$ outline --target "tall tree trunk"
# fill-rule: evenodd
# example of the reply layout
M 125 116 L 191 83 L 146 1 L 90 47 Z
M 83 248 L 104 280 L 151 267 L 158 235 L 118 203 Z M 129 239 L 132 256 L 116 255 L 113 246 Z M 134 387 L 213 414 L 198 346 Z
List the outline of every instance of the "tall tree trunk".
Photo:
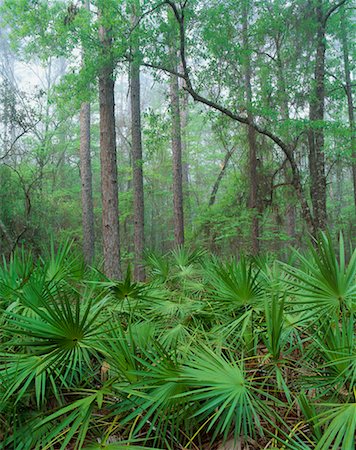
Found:
M 102 65 L 99 75 L 99 95 L 100 117 L 100 150 L 101 172 L 102 217 L 103 252 L 104 260 L 104 272 L 110 278 L 117 279 L 121 277 L 120 260 L 119 218 L 118 199 L 117 160 L 116 151 L 116 139 L 115 124 L 114 101 L 114 64 L 112 54 L 112 40 L 108 31 L 102 25 L 99 30 L 102 47 Z
M 258 198 L 257 147 L 256 131 L 253 126 L 248 125 L 248 135 L 249 157 L 249 161 L 248 165 L 249 169 L 249 182 L 250 184 L 248 205 L 252 212 L 251 236 L 252 244 L 252 252 L 255 256 L 259 251 L 259 229 L 258 206 Z M 249 122 L 253 122 L 253 117 L 251 113 L 252 93 L 251 80 L 252 76 L 251 61 L 249 46 L 248 29 L 248 13 L 250 5 L 249 0 L 244 0 L 243 5 L 243 46 L 245 53 L 245 72 L 244 76 L 245 82 L 245 97 Z
M 222 164 L 221 169 L 215 182 L 212 189 L 209 200 L 209 207 L 214 205 L 219 187 L 223 178 L 228 165 L 228 163 L 235 150 L 235 148 L 231 148 L 233 149 L 228 149 L 225 155 L 224 160 Z
M 80 116 L 80 167 L 81 187 L 82 209 L 83 246 L 83 253 L 84 259 L 87 264 L 91 264 L 93 262 L 94 254 L 94 212 L 93 206 L 92 183 L 91 154 L 90 156 L 90 102 L 86 102 L 81 105 Z
M 355 133 L 354 110 L 352 91 L 351 77 L 350 72 L 349 53 L 347 31 L 346 27 L 345 12 L 343 7 L 341 14 L 341 34 L 343 54 L 346 89 L 348 108 L 349 123 L 351 135 L 351 139 L 352 165 L 352 173 L 354 193 L 354 198 L 355 210 L 356 212 L 356 154 Z
M 87 264 L 91 264 L 93 262 L 95 245 L 94 226 L 94 213 L 92 187 L 92 174 L 90 148 L 91 141 L 90 134 L 90 102 L 83 102 L 81 106 L 80 113 L 80 166 L 81 188 L 82 210 L 83 247 L 83 252 L 84 260 Z M 89 12 L 90 8 L 90 4 L 89 0 L 85 0 L 85 7 Z M 82 65 L 86 64 L 85 63 L 84 53 L 82 59 Z
M 281 38 L 279 33 L 275 37 L 277 69 L 279 89 L 281 96 L 281 115 L 284 121 L 289 121 L 290 117 L 288 95 L 284 69 L 281 54 Z M 296 207 L 294 203 L 295 193 L 293 189 L 287 189 L 287 201 L 288 203 L 286 211 L 287 225 L 287 232 L 291 240 L 291 244 L 295 242 L 296 234 Z M 284 166 L 284 172 L 285 182 L 288 184 L 292 184 L 292 175 L 290 172 L 288 167 Z
M 132 39 L 131 53 L 133 58 L 130 65 L 130 77 L 131 123 L 132 145 L 133 194 L 134 210 L 134 252 L 135 256 L 134 267 L 134 276 L 137 281 L 144 281 L 145 277 L 145 272 L 143 263 L 144 241 L 144 200 L 143 177 L 142 142 L 141 133 L 141 121 L 140 98 L 140 65 L 138 57 L 139 44 L 135 33 Z M 137 14 L 133 14 L 132 21 L 133 25 L 137 27 Z
M 181 122 L 182 144 L 182 156 L 183 164 L 182 168 L 184 204 L 186 215 L 185 219 L 190 225 L 192 220 L 190 197 L 189 167 L 188 156 L 188 141 L 187 130 L 189 111 L 189 94 L 184 88 L 186 85 L 185 81 L 183 79 L 179 80 L 180 84 L 181 98 L 182 99 L 180 107 Z
M 178 77 L 175 75 L 170 75 L 170 98 L 172 122 L 172 158 L 173 180 L 173 202 L 174 224 L 174 231 L 175 245 L 179 246 L 184 244 L 184 224 L 183 201 L 182 151 L 181 130 L 180 104 L 179 99 L 179 88 Z M 172 59 L 174 61 L 174 70 L 176 71 L 177 67 L 176 58 L 176 52 L 172 49 Z
M 324 131 L 320 123 L 324 120 L 325 98 L 325 54 L 326 50 L 325 23 L 325 18 L 323 14 L 323 4 L 322 0 L 317 0 L 315 11 L 315 15 L 317 23 L 316 48 L 315 64 L 313 86 L 309 107 L 309 117 L 312 127 L 308 132 L 309 154 L 309 165 L 311 189 L 311 196 L 314 220 L 314 233 L 326 228 L 327 223 L 326 206 L 326 184 L 325 167 L 324 144 Z

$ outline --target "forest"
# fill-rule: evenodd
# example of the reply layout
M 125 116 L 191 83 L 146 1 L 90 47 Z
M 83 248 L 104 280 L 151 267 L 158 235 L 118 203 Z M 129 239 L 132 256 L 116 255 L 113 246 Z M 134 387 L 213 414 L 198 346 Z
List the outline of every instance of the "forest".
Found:
M 356 154 L 354 109 L 355 3 L 347 0 L 0 0 L 0 450 L 108 449 L 157 450 L 354 450 L 356 443 Z

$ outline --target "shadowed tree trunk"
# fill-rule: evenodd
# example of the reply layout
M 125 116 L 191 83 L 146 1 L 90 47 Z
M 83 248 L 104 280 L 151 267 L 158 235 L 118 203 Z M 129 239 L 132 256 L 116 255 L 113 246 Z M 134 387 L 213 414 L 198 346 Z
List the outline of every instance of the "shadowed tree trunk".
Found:
M 222 164 L 221 169 L 215 182 L 212 189 L 209 200 L 209 206 L 210 206 L 214 205 L 216 198 L 217 193 L 221 182 L 227 169 L 228 163 L 235 150 L 235 148 L 231 148 L 233 149 L 228 149 L 225 155 L 224 160 Z
M 95 245 L 94 226 L 94 214 L 92 188 L 92 174 L 90 148 L 91 141 L 90 136 L 90 102 L 85 102 L 81 104 L 80 115 L 80 166 L 81 188 L 82 210 L 83 245 L 83 252 L 84 260 L 87 264 L 91 264 L 93 262 Z M 85 8 L 90 12 L 90 4 L 89 0 L 85 0 Z M 85 63 L 84 53 L 82 59 L 82 65 L 86 64 Z
M 248 205 L 252 212 L 251 236 L 252 246 L 252 252 L 255 256 L 259 251 L 259 230 L 258 207 L 257 203 L 258 195 L 257 150 L 257 146 L 256 131 L 253 126 L 249 125 L 247 126 L 248 134 L 249 158 L 248 166 L 249 178 L 249 196 Z M 249 49 L 248 26 L 248 13 L 250 6 L 249 0 L 244 0 L 243 5 L 243 46 L 245 54 L 245 72 L 244 76 L 245 82 L 245 96 L 248 118 L 251 123 L 253 121 L 253 117 L 251 113 L 252 93 L 251 82 L 252 75 L 250 49 Z
M 343 55 L 344 62 L 345 84 L 346 92 L 347 96 L 348 110 L 349 123 L 351 135 L 351 139 L 350 141 L 351 145 L 352 159 L 352 172 L 354 195 L 354 199 L 355 209 L 356 211 L 356 153 L 355 136 L 354 113 L 354 109 L 352 91 L 352 87 L 350 70 L 348 41 L 346 25 L 344 7 L 341 13 L 341 35 Z
M 170 75 L 170 96 L 172 125 L 172 157 L 173 179 L 173 201 L 174 223 L 174 231 L 175 245 L 184 245 L 184 226 L 183 203 L 183 189 L 182 156 L 181 125 L 180 107 L 179 98 L 179 88 L 178 77 L 175 75 Z M 174 70 L 177 71 L 176 54 L 174 50 L 172 50 L 172 59 L 174 62 Z
M 143 177 L 142 143 L 141 132 L 140 90 L 140 64 L 138 59 L 139 43 L 135 32 L 132 37 L 132 46 L 131 44 L 132 60 L 130 66 L 130 80 L 131 120 L 132 146 L 133 193 L 134 195 L 133 201 L 134 205 L 134 252 L 135 256 L 134 267 L 134 276 L 137 281 L 144 281 L 145 277 L 145 272 L 143 264 L 144 240 L 144 200 Z M 137 26 L 138 20 L 136 11 L 133 12 L 132 21 L 133 26 Z
M 100 117 L 100 151 L 101 173 L 102 215 L 102 225 L 103 245 L 104 267 L 105 274 L 110 278 L 117 279 L 121 277 L 120 260 L 119 218 L 118 201 L 118 191 L 117 168 L 115 120 L 114 107 L 114 64 L 112 54 L 112 40 L 108 31 L 102 25 L 99 30 L 102 49 L 102 65 L 99 76 L 99 95 Z
M 276 55 L 277 72 L 278 86 L 281 96 L 281 115 L 284 121 L 289 121 L 290 117 L 287 86 L 281 54 L 281 36 L 279 32 L 275 37 Z M 286 209 L 287 231 L 292 243 L 295 243 L 296 233 L 296 207 L 294 203 L 295 193 L 293 189 L 287 189 L 287 200 L 288 204 Z M 283 169 L 284 173 L 285 181 L 288 184 L 292 184 L 292 177 L 288 167 L 285 164 Z
M 84 259 L 87 264 L 91 264 L 93 262 L 94 254 L 94 215 L 93 206 L 92 183 L 91 157 L 90 152 L 90 103 L 86 102 L 81 105 L 80 116 L 80 165 L 81 187 L 82 209 L 83 244 L 83 253 Z
M 325 167 L 324 144 L 324 133 L 323 124 L 325 109 L 325 64 L 326 42 L 326 30 L 327 22 L 331 15 L 341 7 L 347 1 L 344 0 L 332 5 L 328 10 L 324 11 L 324 7 L 323 0 L 315 0 L 315 6 L 314 13 L 317 27 L 316 34 L 316 50 L 314 74 L 313 86 L 309 106 L 309 117 L 312 126 L 308 133 L 309 155 L 309 164 L 311 188 L 311 195 L 314 219 L 314 234 L 317 234 L 318 230 L 322 230 L 326 228 L 327 222 L 326 199 L 326 182 Z
M 187 223 L 191 224 L 192 219 L 192 215 L 190 199 L 189 173 L 188 150 L 188 141 L 187 130 L 189 110 L 189 96 L 188 92 L 184 89 L 185 85 L 185 81 L 182 79 L 179 80 L 181 96 L 181 101 L 180 110 L 181 118 L 182 148 L 182 158 L 183 164 L 182 168 L 184 204 L 186 214 L 185 219 Z
M 312 127 L 308 132 L 309 154 L 309 165 L 311 189 L 311 196 L 314 220 L 315 233 L 326 228 L 326 184 L 325 167 L 324 144 L 324 131 L 322 127 L 322 121 L 324 120 L 325 98 L 325 54 L 326 50 L 325 29 L 325 22 L 323 14 L 323 7 L 322 0 L 317 0 L 315 11 L 315 15 L 317 24 L 315 65 L 313 85 L 309 107 L 309 117 Z

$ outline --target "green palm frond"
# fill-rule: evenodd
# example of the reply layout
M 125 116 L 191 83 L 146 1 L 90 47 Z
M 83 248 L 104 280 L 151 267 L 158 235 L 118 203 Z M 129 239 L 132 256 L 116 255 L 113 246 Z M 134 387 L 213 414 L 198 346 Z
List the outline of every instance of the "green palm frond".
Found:
M 189 418 L 189 413 L 186 407 L 186 399 L 178 397 L 186 389 L 180 377 L 181 371 L 179 358 L 175 352 L 169 352 L 156 341 L 152 341 L 150 349 L 142 350 L 135 355 L 137 369 L 130 372 L 131 378 L 135 377 L 136 381 L 133 385 L 125 387 L 124 383 L 113 384 L 113 389 L 120 394 L 127 392 L 127 409 L 128 413 L 121 423 L 125 424 L 133 421 L 132 436 L 138 436 L 142 429 L 145 428 L 145 440 L 149 440 L 154 445 L 160 445 L 161 442 L 170 441 L 172 445 L 180 442 L 185 437 L 180 430 L 184 429 L 186 433 L 192 429 L 193 422 Z M 113 411 L 115 415 L 124 409 L 124 405 L 119 405 L 117 412 L 114 406 Z
M 202 249 L 195 249 L 195 250 L 183 247 L 184 246 L 180 246 L 171 251 L 172 257 L 175 265 L 179 267 L 185 267 L 190 266 L 202 260 L 202 258 L 206 255 L 206 251 Z
M 35 264 L 33 258 L 32 253 L 27 251 L 22 247 L 21 249 L 17 249 L 11 256 L 9 262 L 3 257 L 0 267 L 0 299 L 5 300 L 7 304 L 10 299 L 16 298 L 16 291 L 26 285 L 35 268 Z
M 151 278 L 161 283 L 164 283 L 168 279 L 170 271 L 170 265 L 168 261 L 167 256 L 160 256 L 153 252 L 146 251 L 145 256 L 146 265 L 149 271 Z
M 53 448 L 53 444 L 60 444 L 60 449 L 63 450 L 67 449 L 69 444 L 75 440 L 75 444 L 74 449 L 82 449 L 90 427 L 90 424 L 93 418 L 93 412 L 96 407 L 100 409 L 102 407 L 103 399 L 106 393 L 105 389 L 92 392 L 89 392 L 88 395 L 75 401 L 51 414 L 41 421 L 36 424 L 35 429 L 41 429 L 41 427 L 47 427 L 49 423 L 55 424 L 50 430 L 46 432 L 44 438 L 46 445 L 40 448 L 43 450 Z
M 263 415 L 272 413 L 268 407 L 268 403 L 275 406 L 279 404 L 277 399 L 261 389 L 259 380 L 254 378 L 253 374 L 248 374 L 244 362 L 238 360 L 232 355 L 226 356 L 216 353 L 205 347 L 194 352 L 192 357 L 184 365 L 182 371 L 182 380 L 192 389 L 185 394 L 190 400 L 198 405 L 198 410 L 194 415 L 199 417 L 200 421 L 209 423 L 207 429 L 213 431 L 213 439 L 221 435 L 225 440 L 232 431 L 235 436 L 251 437 L 264 434 Z
M 206 274 L 207 280 L 211 286 L 211 293 L 215 302 L 219 302 L 221 308 L 221 303 L 225 305 L 229 310 L 233 311 L 241 307 L 256 305 L 263 296 L 263 290 L 259 278 L 260 270 L 251 263 L 247 261 L 245 257 L 241 257 L 238 262 L 234 261 L 224 264 L 215 260 L 213 263 L 206 267 Z
M 356 353 L 354 327 L 354 319 L 353 315 L 343 314 L 340 322 L 335 326 L 333 320 L 328 323 L 324 323 L 314 332 L 312 336 L 314 344 L 311 348 L 311 355 L 320 363 L 315 366 L 315 363 L 310 369 L 312 374 L 306 379 L 310 387 L 318 389 L 324 394 L 332 395 L 333 391 L 336 395 L 341 392 L 343 396 L 347 395 L 352 396 L 352 389 L 355 384 L 356 378 Z
M 299 299 L 292 302 L 303 306 L 307 309 L 319 310 L 318 315 L 322 315 L 327 313 L 338 317 L 344 307 L 350 311 L 354 311 L 356 303 L 356 285 L 355 281 L 356 273 L 356 249 L 353 253 L 347 265 L 346 262 L 345 249 L 342 234 L 340 236 L 338 254 L 335 253 L 331 239 L 326 234 L 321 233 L 320 238 L 317 242 L 317 248 L 311 247 L 309 256 L 304 256 L 297 252 L 298 258 L 302 265 L 301 268 L 292 267 L 288 265 L 284 265 L 285 271 L 293 277 L 287 281 L 294 289 L 294 293 Z
M 44 270 L 46 274 L 46 281 L 57 283 L 63 280 L 64 281 L 79 280 L 83 279 L 85 267 L 83 262 L 79 256 L 72 251 L 73 241 L 67 240 L 59 244 L 58 248 L 56 248 L 53 239 L 51 242 L 50 252 L 47 259 L 43 261 Z
M 27 302 L 27 299 L 23 299 L 27 307 L 34 311 L 34 316 L 26 316 L 6 311 L 7 320 L 3 330 L 8 334 L 13 336 L 7 343 L 8 347 L 15 349 L 2 354 L 0 376 L 10 380 L 10 385 L 5 396 L 7 398 L 16 393 L 18 402 L 34 380 L 35 381 L 37 398 L 42 398 L 44 386 L 48 385 L 45 374 L 61 379 L 62 385 L 68 385 L 83 377 L 85 371 L 88 371 L 91 366 L 91 358 L 96 356 L 96 346 L 98 337 L 103 333 L 98 318 L 104 305 L 90 298 L 85 299 L 73 290 L 71 297 L 58 290 L 56 297 L 51 294 L 46 298 L 42 299 L 39 306 Z
M 317 424 L 320 426 L 327 424 L 323 434 L 317 444 L 314 450 L 323 450 L 327 449 L 334 450 L 349 450 L 353 449 L 355 445 L 356 427 L 356 403 L 348 403 L 344 404 L 327 404 L 321 405 L 328 409 L 317 417 Z

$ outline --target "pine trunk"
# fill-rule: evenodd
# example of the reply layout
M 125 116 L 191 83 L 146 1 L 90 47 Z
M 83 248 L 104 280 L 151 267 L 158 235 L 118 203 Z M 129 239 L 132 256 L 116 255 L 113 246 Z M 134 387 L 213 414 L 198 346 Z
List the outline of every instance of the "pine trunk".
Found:
M 91 156 L 90 153 L 90 103 L 86 102 L 81 105 L 80 116 L 80 167 L 81 187 L 82 209 L 83 246 L 83 252 L 84 260 L 87 264 L 91 264 L 93 262 L 94 254 L 94 210 L 93 205 L 92 182 Z
M 179 97 L 179 88 L 178 77 L 174 75 L 170 75 L 170 96 L 171 104 L 172 126 L 172 158 L 173 180 L 173 202 L 174 224 L 174 235 L 175 245 L 179 246 L 184 244 L 184 225 L 183 202 L 183 184 L 182 161 L 181 123 Z M 175 63 L 175 69 L 177 66 Z
M 102 215 L 102 228 L 104 267 L 105 274 L 110 278 L 117 279 L 121 277 L 120 260 L 119 218 L 118 201 L 118 191 L 117 168 L 115 120 L 114 103 L 114 66 L 111 53 L 111 40 L 106 29 L 101 26 L 100 31 L 104 63 L 100 70 L 99 79 L 100 132 L 100 151 L 101 173 Z
M 316 8 L 317 32 L 317 45 L 315 63 L 314 80 L 314 84 L 310 101 L 309 113 L 309 117 L 312 127 L 308 132 L 309 154 L 309 165 L 311 188 L 311 193 L 314 221 L 314 235 L 320 230 L 324 230 L 327 224 L 326 205 L 326 184 L 325 167 L 324 144 L 324 131 L 322 127 L 322 121 L 324 120 L 325 98 L 325 54 L 326 50 L 325 39 L 325 23 L 322 8 L 322 1 L 318 0 Z
M 252 252 L 254 255 L 258 254 L 260 248 L 259 241 L 259 234 L 258 201 L 258 183 L 257 179 L 258 175 L 257 170 L 257 142 L 255 128 L 248 124 L 248 135 L 249 157 L 248 169 L 249 175 L 249 182 L 250 184 L 248 206 L 252 213 L 251 234 L 252 248 Z M 251 80 L 252 76 L 251 61 L 249 46 L 248 31 L 248 12 L 250 5 L 248 0 L 245 0 L 243 6 L 243 45 L 245 52 L 245 96 L 249 122 L 253 122 L 253 117 L 250 111 L 252 100 L 252 93 Z
M 135 256 L 134 267 L 134 276 L 136 281 L 144 281 L 145 277 L 145 272 L 143 263 L 144 241 L 144 200 L 143 177 L 142 142 L 141 133 L 141 121 L 140 98 L 140 66 L 137 58 L 138 46 L 136 41 L 132 47 L 132 51 L 133 59 L 130 66 L 130 82 L 131 88 L 130 92 L 131 108 L 131 124 L 132 146 L 132 159 L 133 181 L 134 225 L 134 252 Z M 136 15 L 133 19 L 133 23 L 137 24 Z
M 185 219 L 190 225 L 192 220 L 192 215 L 190 199 L 189 173 L 188 150 L 188 140 L 187 131 L 189 111 L 189 94 L 184 88 L 186 84 L 184 80 L 181 80 L 180 89 L 182 100 L 180 107 L 181 122 L 182 142 L 182 158 L 183 164 L 182 168 L 184 203 L 185 210 L 186 214 Z
M 280 34 L 275 37 L 276 53 L 276 57 L 278 72 L 278 79 L 279 89 L 281 96 L 281 115 L 284 121 L 288 122 L 290 118 L 288 95 L 286 84 L 285 73 L 281 57 Z M 296 236 L 296 208 L 294 204 L 295 193 L 293 189 L 287 189 L 287 200 L 288 204 L 286 209 L 287 223 L 287 233 L 290 238 L 291 243 L 294 244 Z M 288 167 L 284 167 L 284 175 L 286 184 L 293 184 L 293 179 Z
M 356 153 L 355 134 L 354 113 L 354 109 L 352 91 L 351 75 L 350 71 L 349 54 L 348 42 L 346 28 L 345 14 L 344 9 L 342 9 L 341 18 L 341 32 L 343 52 L 344 65 L 345 81 L 348 107 L 349 125 L 351 134 L 351 138 L 350 142 L 351 146 L 352 162 L 352 173 L 354 194 L 354 198 L 355 212 L 356 210 Z

